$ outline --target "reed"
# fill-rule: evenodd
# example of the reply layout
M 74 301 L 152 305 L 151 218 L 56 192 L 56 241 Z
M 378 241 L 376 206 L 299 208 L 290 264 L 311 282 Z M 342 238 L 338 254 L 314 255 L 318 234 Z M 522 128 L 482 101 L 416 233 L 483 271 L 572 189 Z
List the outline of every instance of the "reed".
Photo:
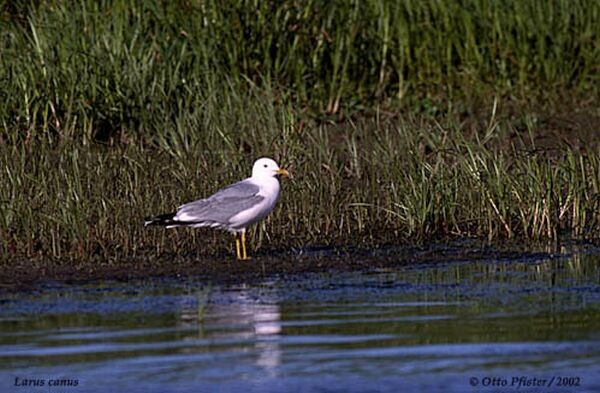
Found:
M 211 91 L 215 80 L 226 78 L 240 90 L 248 82 L 273 89 L 277 98 L 318 113 L 347 113 L 384 104 L 394 108 L 402 107 L 438 115 L 448 109 L 460 107 L 491 95 L 526 100 L 560 100 L 566 96 L 598 99 L 600 44 L 600 4 L 592 0 L 519 1 L 404 1 L 374 0 L 357 2 L 308 0 L 303 2 L 213 1 L 44 1 L 34 2 L 0 1 L 0 76 L 0 116 L 4 121 L 4 138 L 26 138 L 46 132 L 56 138 L 82 137 L 88 131 L 101 140 L 124 132 L 145 138 L 164 133 L 164 121 L 177 119 L 182 112 L 202 109 L 199 91 Z
M 308 244 L 365 245 L 464 236 L 542 238 L 593 237 L 600 225 L 598 144 L 588 143 L 583 148 L 570 143 L 573 126 L 562 126 L 545 145 L 553 112 L 569 101 L 564 113 L 584 114 L 593 124 L 598 92 L 600 9 L 596 1 L 492 2 L 481 0 L 438 2 L 431 1 L 299 2 L 94 1 L 66 2 L 49 0 L 36 2 L 0 2 L 0 250 L 5 261 L 12 256 L 107 256 L 199 250 L 204 253 L 224 252 L 231 239 L 206 230 L 148 231 L 141 226 L 143 216 L 172 209 L 182 202 L 196 199 L 248 174 L 250 164 L 257 156 L 270 155 L 294 172 L 294 180 L 284 183 L 280 208 L 252 234 L 254 244 L 266 249 L 302 247 Z M 589 142 L 583 122 L 576 120 L 576 132 Z
M 254 158 L 270 152 L 295 175 L 291 181 L 284 181 L 281 202 L 272 216 L 251 233 L 253 243 L 266 249 L 303 247 L 316 244 L 372 246 L 386 242 L 413 242 L 445 237 L 477 236 L 490 238 L 555 239 L 562 237 L 593 238 L 600 227 L 600 166 L 598 145 L 580 153 L 565 145 L 556 151 L 525 149 L 526 139 L 509 142 L 502 129 L 509 129 L 508 121 L 500 121 L 495 131 L 485 139 L 464 136 L 464 130 L 451 124 L 425 126 L 408 119 L 366 119 L 342 124 L 303 123 L 284 107 L 272 105 L 272 100 L 236 98 L 220 109 L 240 115 L 224 117 L 225 127 L 209 127 L 200 138 L 183 141 L 175 131 L 162 149 L 139 142 L 115 145 L 65 143 L 52 146 L 40 141 L 18 146 L 0 145 L 3 172 L 0 199 L 2 203 L 1 244 L 3 255 L 131 255 L 147 252 L 224 252 L 230 244 L 230 237 L 207 230 L 153 230 L 142 228 L 143 216 L 172 209 L 179 204 L 205 195 L 247 174 Z M 188 121 L 201 125 L 206 112 L 198 112 Z M 242 135 L 236 129 L 242 120 L 245 125 Z M 248 112 L 247 102 L 260 107 Z

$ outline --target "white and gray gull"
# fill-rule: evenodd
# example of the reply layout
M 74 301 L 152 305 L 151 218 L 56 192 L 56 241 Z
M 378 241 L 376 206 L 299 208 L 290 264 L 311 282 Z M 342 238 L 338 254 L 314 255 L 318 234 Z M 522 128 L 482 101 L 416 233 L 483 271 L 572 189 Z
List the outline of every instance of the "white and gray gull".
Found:
M 279 167 L 275 161 L 269 158 L 260 158 L 253 164 L 252 176 L 218 191 L 209 197 L 188 203 L 179 207 L 176 212 L 154 216 L 145 219 L 145 226 L 154 225 L 165 226 L 169 228 L 185 226 L 194 228 L 203 227 L 210 227 L 223 229 L 236 234 L 236 254 L 238 260 L 249 260 L 246 249 L 245 233 L 248 226 L 266 217 L 273 209 L 279 197 L 280 186 L 277 175 L 289 176 L 288 171 Z

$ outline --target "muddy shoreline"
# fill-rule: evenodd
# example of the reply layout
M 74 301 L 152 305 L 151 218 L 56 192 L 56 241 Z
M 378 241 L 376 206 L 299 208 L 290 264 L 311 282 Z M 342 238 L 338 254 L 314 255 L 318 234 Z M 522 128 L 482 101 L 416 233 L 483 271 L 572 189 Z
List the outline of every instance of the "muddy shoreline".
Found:
M 191 254 L 185 255 L 147 255 L 107 260 L 92 258 L 88 260 L 16 259 L 0 266 L 0 292 L 9 292 L 32 289 L 45 283 L 58 281 L 70 283 L 103 280 L 125 280 L 152 277 L 166 277 L 193 276 L 217 283 L 251 282 L 269 277 L 277 277 L 296 274 L 341 271 L 364 271 L 402 267 L 407 265 L 449 263 L 483 260 L 513 260 L 559 258 L 568 256 L 574 246 L 581 252 L 598 252 L 598 246 L 593 243 L 579 244 L 567 243 L 551 245 L 497 244 L 493 245 L 462 241 L 457 243 L 420 246 L 388 246 L 372 250 L 319 248 L 254 255 L 250 261 L 237 261 L 229 255 L 211 256 Z

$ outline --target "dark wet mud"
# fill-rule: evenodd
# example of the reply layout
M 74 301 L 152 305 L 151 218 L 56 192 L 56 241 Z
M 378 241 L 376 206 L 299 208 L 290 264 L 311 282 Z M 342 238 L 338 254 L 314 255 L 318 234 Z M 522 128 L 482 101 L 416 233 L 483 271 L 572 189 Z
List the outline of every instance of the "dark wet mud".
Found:
M 237 261 L 233 256 L 225 255 L 213 257 L 191 253 L 180 255 L 171 254 L 116 258 L 108 260 L 95 258 L 87 260 L 57 259 L 18 259 L 0 266 L 0 292 L 26 289 L 47 281 L 76 282 L 112 279 L 121 280 L 150 277 L 181 277 L 192 276 L 216 282 L 233 283 L 303 273 L 338 271 L 364 271 L 418 264 L 430 264 L 466 261 L 489 260 L 515 260 L 564 258 L 570 254 L 573 245 L 492 244 L 471 240 L 442 244 L 432 244 L 421 246 L 387 246 L 369 250 L 359 249 L 309 248 L 301 250 L 255 254 L 250 261 Z M 600 252 L 593 244 L 581 244 L 574 246 L 586 252 Z

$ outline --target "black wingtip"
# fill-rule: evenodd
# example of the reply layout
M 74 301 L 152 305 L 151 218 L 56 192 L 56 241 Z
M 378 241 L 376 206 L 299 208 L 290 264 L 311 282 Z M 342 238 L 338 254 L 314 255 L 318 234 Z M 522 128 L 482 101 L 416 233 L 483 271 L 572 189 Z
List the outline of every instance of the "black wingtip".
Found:
M 165 226 L 172 225 L 176 222 L 174 221 L 175 213 L 168 213 L 160 215 L 156 216 L 150 217 L 145 218 L 144 226 L 150 226 L 154 225 L 159 226 Z

